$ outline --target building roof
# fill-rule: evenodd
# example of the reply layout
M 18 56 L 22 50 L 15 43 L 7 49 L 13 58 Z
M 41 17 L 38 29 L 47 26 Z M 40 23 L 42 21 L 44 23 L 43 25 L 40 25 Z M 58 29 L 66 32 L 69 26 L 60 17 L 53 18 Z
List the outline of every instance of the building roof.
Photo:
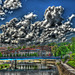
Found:
M 23 50 L 40 50 L 40 48 L 27 48 L 23 49 L 18 49 L 18 51 Z
M 35 51 L 42 50 L 51 51 L 51 48 L 54 46 L 39 46 L 41 47 L 31 48 L 20 49 L 14 50 L 16 49 L 12 50 L 7 50 L 8 49 L 5 47 L 1 47 L 0 49 L 6 49 L 6 50 L 0 50 L 2 54 L 6 54 L 9 53 L 7 54 L 14 53 L 16 52 L 14 51 L 18 52 L 24 50 L 31 50 Z
M 7 47 L 0 47 L 0 50 L 7 50 Z

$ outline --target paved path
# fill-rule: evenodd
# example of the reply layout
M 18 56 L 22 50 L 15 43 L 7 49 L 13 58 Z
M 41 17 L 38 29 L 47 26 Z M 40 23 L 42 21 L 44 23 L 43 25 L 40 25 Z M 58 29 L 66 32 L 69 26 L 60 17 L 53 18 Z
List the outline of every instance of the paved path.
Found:
M 75 74 L 75 69 L 71 67 L 65 63 L 61 62 L 62 65 L 70 72 L 74 74 Z

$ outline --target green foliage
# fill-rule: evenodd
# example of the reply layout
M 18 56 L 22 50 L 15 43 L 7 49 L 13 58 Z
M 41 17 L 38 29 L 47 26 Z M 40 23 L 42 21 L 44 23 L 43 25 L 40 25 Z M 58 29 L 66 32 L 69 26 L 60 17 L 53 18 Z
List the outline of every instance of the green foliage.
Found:
M 21 46 L 16 47 L 18 48 L 14 48 L 17 50 L 17 49 L 21 49 Z
M 29 47 L 31 48 L 35 48 L 37 46 L 34 45 L 32 46 Z
M 3 56 L 6 57 L 6 55 Z
M 1 64 L 0 66 L 0 70 L 4 69 L 5 67 L 6 69 L 10 67 L 9 64 Z
M 0 57 L 2 57 L 2 53 L 0 51 Z
M 62 59 L 63 64 L 65 61 L 65 59 Z
M 71 61 L 68 61 L 67 64 L 75 68 L 75 60 Z
M 29 53 L 31 54 L 28 53 L 26 54 L 21 55 L 24 57 L 25 55 L 25 57 L 28 56 L 26 57 L 34 56 L 38 56 L 38 53 Z
M 25 54 L 25 58 L 27 56 L 26 52 Z
M 9 50 L 10 50 L 10 47 L 6 48 Z
M 38 54 L 37 53 L 33 53 L 33 56 L 38 56 Z
M 16 57 L 18 57 L 18 54 L 16 54 Z
M 35 64 L 34 69 L 38 69 L 38 66 L 36 65 Z
M 57 65 L 60 65 L 60 63 L 57 63 Z
M 25 49 L 26 47 L 27 46 L 23 46 L 22 49 Z
M 12 50 L 13 50 L 13 48 L 9 49 Z
M 22 56 L 20 55 L 22 54 L 18 54 L 18 57 Z
M 54 56 L 57 56 L 57 52 L 58 46 L 56 45 L 54 45 L 53 49 L 52 47 L 52 52 Z
M 38 60 L 41 61 L 41 59 Z
M 75 59 L 75 53 L 74 53 L 70 55 L 70 57 L 71 59 Z
M 72 37 L 71 41 L 72 39 L 72 51 L 75 52 L 75 37 Z
M 7 56 L 8 57 L 9 57 L 8 53 Z
M 72 45 L 71 44 L 67 44 L 69 45 L 67 46 L 70 51 L 72 51 Z
M 40 47 L 40 43 L 39 45 L 36 46 L 39 47 Z
M 15 57 L 15 54 L 13 54 L 13 57 Z
M 37 46 L 33 45 L 32 48 L 35 48 Z
M 63 42 L 56 44 L 59 46 L 68 45 L 70 43 L 68 42 Z
M 10 57 L 12 57 L 12 54 L 10 54 Z
M 48 46 L 53 46 L 57 43 L 53 42 L 51 43 L 49 43 Z
M 22 56 L 24 57 L 26 55 L 23 54 Z
M 67 46 L 60 46 L 57 51 L 57 56 L 61 56 L 62 54 L 62 56 L 66 55 L 66 54 L 69 50 Z
M 64 57 L 65 60 L 69 59 L 69 56 L 68 55 Z
M 52 52 L 54 56 L 61 56 L 61 57 L 65 55 L 66 55 L 69 50 L 69 48 L 67 46 L 63 45 L 64 46 L 59 46 L 55 45 L 52 49 Z

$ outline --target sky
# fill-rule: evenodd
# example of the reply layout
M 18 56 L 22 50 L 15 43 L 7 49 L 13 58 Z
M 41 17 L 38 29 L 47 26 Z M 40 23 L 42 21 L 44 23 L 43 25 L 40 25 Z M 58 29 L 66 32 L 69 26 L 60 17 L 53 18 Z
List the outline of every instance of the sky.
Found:
M 44 19 L 44 13 L 46 9 L 50 6 L 61 6 L 65 9 L 64 10 L 63 14 L 62 17 L 63 15 L 65 22 L 69 16 L 72 16 L 70 15 L 75 13 L 75 0 L 20 0 L 22 4 L 22 8 L 16 9 L 18 10 L 13 10 L 13 14 L 6 13 L 5 18 L 7 18 L 3 21 L 0 20 L 0 26 L 1 24 L 5 24 L 5 23 L 10 21 L 12 19 L 16 17 L 16 18 L 20 19 L 25 15 L 31 12 L 32 12 L 37 15 L 37 17 L 35 21 L 40 21 Z M 75 28 L 75 19 L 73 19 L 72 23 L 74 24 L 71 26 Z M 10 11 L 9 9 L 8 11 Z M 3 1 L 4 1 L 5 0 L 3 0 Z

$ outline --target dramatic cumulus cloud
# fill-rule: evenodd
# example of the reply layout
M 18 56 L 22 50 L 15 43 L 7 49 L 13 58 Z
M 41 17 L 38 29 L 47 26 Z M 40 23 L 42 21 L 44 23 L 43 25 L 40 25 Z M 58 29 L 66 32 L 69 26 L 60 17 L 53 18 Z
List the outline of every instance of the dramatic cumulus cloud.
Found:
M 21 7 L 22 7 L 20 0 L 5 0 L 3 4 L 4 5 L 0 5 L 0 16 L 1 18 L 0 19 L 3 20 L 5 19 L 3 18 L 2 18 L 7 12 L 11 14 L 12 12 L 13 14 L 13 11 L 9 12 L 11 11 L 8 12 L 8 10 L 12 10 L 17 9 Z M 2 0 L 0 0 L 0 4 L 2 4 Z
M 60 41 L 64 42 L 62 41 L 67 41 L 66 37 L 67 37 L 66 33 L 67 34 L 71 32 L 75 32 L 75 28 L 72 28 L 70 27 L 72 18 L 75 17 L 75 16 L 73 13 L 72 15 L 67 22 L 63 23 L 61 22 L 64 20 L 62 16 L 62 15 L 64 8 L 60 6 L 55 7 L 55 6 L 50 7 L 50 5 L 46 10 L 44 16 L 45 17 L 43 21 L 36 21 L 33 25 L 31 21 L 35 16 L 36 18 L 36 15 L 32 13 L 31 13 L 27 15 L 25 15 L 23 20 L 19 21 L 18 20 L 17 18 L 12 19 L 11 21 L 6 23 L 6 25 L 2 25 L 0 28 L 2 29 L 2 33 L 0 35 L 0 42 L 2 43 L 6 43 L 11 44 L 9 43 L 14 44 L 21 44 L 25 43 L 24 44 L 26 43 L 27 45 L 34 44 L 47 44 L 49 42 L 56 41 Z
M 3 11 L 4 9 L 0 4 L 0 16 L 5 15 L 5 12 Z
M 9 9 L 16 9 L 20 7 L 22 7 L 21 4 L 20 0 L 5 0 L 4 3 L 3 7 Z

